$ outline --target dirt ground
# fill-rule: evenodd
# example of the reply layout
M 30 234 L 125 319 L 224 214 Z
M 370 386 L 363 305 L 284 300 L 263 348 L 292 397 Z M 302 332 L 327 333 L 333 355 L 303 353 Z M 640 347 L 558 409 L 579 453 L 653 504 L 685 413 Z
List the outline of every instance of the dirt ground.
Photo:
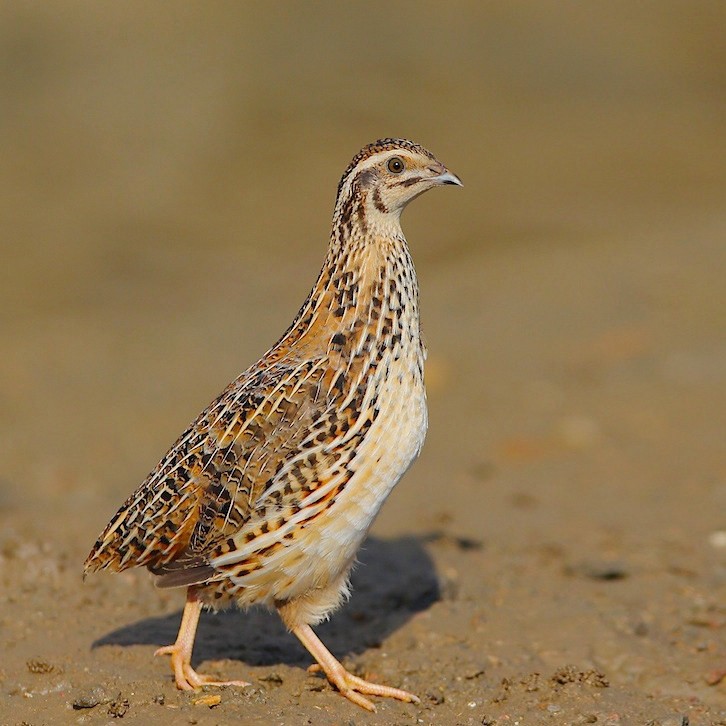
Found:
M 0 724 L 367 724 L 716 726 L 726 724 L 726 257 L 723 2 L 660 3 L 245 4 L 51 3 L 3 3 L 0 15 L 2 285 L 0 289 Z M 104 524 L 200 409 L 283 332 L 319 271 L 338 177 L 360 145 L 386 135 L 407 135 L 432 149 L 465 183 L 464 189 L 437 189 L 411 205 L 403 220 L 419 274 L 427 345 L 430 433 L 422 455 L 385 505 L 359 558 L 352 599 L 318 633 L 355 673 L 418 693 L 420 706 L 379 700 L 376 715 L 352 706 L 306 668 L 311 659 L 272 614 L 258 611 L 203 615 L 194 662 L 210 673 L 251 681 L 251 687 L 189 694 L 175 690 L 168 662 L 152 653 L 175 638 L 184 593 L 155 590 L 145 571 L 81 578 L 82 562 Z

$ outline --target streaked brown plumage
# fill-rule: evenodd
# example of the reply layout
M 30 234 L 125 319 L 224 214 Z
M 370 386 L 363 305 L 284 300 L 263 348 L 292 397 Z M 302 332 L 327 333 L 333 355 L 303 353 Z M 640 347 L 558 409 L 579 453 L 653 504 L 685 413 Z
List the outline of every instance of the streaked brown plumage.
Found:
M 85 572 L 145 566 L 156 575 L 158 587 L 187 587 L 187 601 L 177 642 L 157 652 L 170 654 L 179 689 L 221 684 L 194 672 L 190 663 L 196 625 L 202 606 L 262 604 L 277 609 L 288 628 L 299 637 L 331 681 L 349 700 L 374 711 L 364 693 L 414 701 L 417 697 L 400 690 L 368 683 L 346 672 L 316 637 L 310 626 L 326 618 L 348 594 L 348 576 L 358 548 L 387 495 L 421 450 L 427 425 L 423 370 L 425 351 L 420 337 L 417 278 L 399 220 L 405 204 L 434 185 L 462 183 L 425 149 L 405 139 L 383 139 L 364 148 L 355 156 L 339 183 L 329 248 L 319 277 L 291 326 L 262 359 L 239 376 L 188 428 L 143 483 L 122 506 L 96 542 L 85 563 Z

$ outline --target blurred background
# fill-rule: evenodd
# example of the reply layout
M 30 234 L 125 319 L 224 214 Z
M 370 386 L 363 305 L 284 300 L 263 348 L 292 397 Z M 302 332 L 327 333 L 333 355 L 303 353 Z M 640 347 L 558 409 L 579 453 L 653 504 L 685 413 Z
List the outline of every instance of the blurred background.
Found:
M 408 210 L 403 221 L 421 277 L 424 324 L 430 352 L 431 437 L 418 473 L 425 502 L 411 484 L 401 503 L 424 518 L 442 495 L 440 481 L 487 477 L 503 465 L 552 460 L 553 447 L 621 447 L 607 468 L 625 466 L 621 452 L 652 444 L 652 436 L 693 435 L 695 449 L 680 460 L 685 469 L 723 435 L 713 423 L 722 414 L 724 363 L 724 112 L 726 55 L 723 2 L 585 3 L 178 3 L 6 3 L 0 9 L 0 87 L 2 249 L 0 396 L 2 502 L 41 518 L 88 508 L 81 525 L 84 537 L 92 536 L 197 412 L 282 333 L 314 280 L 324 253 L 336 184 L 349 159 L 363 144 L 383 136 L 406 136 L 423 143 L 465 180 L 465 189 L 432 193 Z M 453 505 L 457 526 L 470 530 L 498 526 Z M 658 477 L 648 470 L 643 487 L 658 496 Z M 593 488 L 598 511 L 613 492 Z M 527 486 L 515 469 L 507 487 Z
M 726 620 L 717 596 L 726 583 L 726 470 L 722 454 L 726 415 L 726 213 L 726 83 L 725 4 L 720 0 L 621 2 L 153 2 L 5 2 L 0 5 L 1 266 L 0 445 L 0 568 L 9 583 L 25 582 L 12 627 L 34 608 L 50 617 L 38 582 L 54 583 L 56 602 L 82 602 L 87 616 L 62 630 L 78 640 L 62 649 L 95 670 L 105 651 L 89 652 L 91 642 L 133 616 L 107 608 L 127 603 L 137 617 L 178 608 L 177 600 L 160 600 L 144 580 L 129 602 L 119 595 L 122 579 L 77 588 L 82 559 L 109 518 L 197 413 L 285 330 L 311 286 L 324 256 L 337 181 L 357 149 L 382 136 L 406 136 L 424 145 L 463 179 L 465 188 L 435 190 L 408 208 L 403 221 L 419 274 L 429 359 L 430 434 L 421 459 L 390 498 L 373 530 L 379 538 L 413 536 L 460 544 L 462 551 L 426 545 L 448 593 L 459 592 L 467 605 L 440 603 L 436 623 L 413 635 L 422 643 L 445 627 L 485 653 L 510 628 L 511 639 L 495 653 L 502 670 L 534 649 L 543 663 L 567 663 L 584 654 L 637 692 L 683 693 L 683 683 L 719 652 L 701 630 L 691 635 L 681 613 L 699 608 Z M 586 579 L 581 595 L 605 613 L 579 620 L 563 638 L 561 616 L 578 603 L 556 598 L 573 571 Z M 629 598 L 594 595 L 588 579 L 623 579 L 637 572 Z M 662 639 L 640 638 L 637 658 L 627 622 L 661 623 Z M 499 603 L 508 611 L 493 631 L 472 629 L 477 611 L 486 624 Z M 657 671 L 679 636 L 687 639 L 667 674 Z M 530 618 L 534 605 L 553 608 L 550 621 Z M 156 669 L 146 650 L 128 667 Z M 15 653 L 31 654 L 43 641 L 22 641 Z M 620 635 L 632 669 L 612 650 Z

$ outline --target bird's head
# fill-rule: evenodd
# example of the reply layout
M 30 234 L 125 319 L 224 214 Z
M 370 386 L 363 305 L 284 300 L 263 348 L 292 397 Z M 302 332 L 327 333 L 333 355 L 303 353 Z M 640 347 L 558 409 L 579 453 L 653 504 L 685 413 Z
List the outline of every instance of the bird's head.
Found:
M 447 185 L 463 186 L 461 180 L 452 173 L 425 148 L 406 139 L 382 139 L 363 148 L 353 159 L 340 181 L 336 206 L 336 215 L 341 223 L 366 224 L 374 226 L 387 226 L 392 223 L 397 224 L 402 211 L 410 201 L 434 186 Z M 357 215 L 366 217 L 360 220 L 353 219 Z

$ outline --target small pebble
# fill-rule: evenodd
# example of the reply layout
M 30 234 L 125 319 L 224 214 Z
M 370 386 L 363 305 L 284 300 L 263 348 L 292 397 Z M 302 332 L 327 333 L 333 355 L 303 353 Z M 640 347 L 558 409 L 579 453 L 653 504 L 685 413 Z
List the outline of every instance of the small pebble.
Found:
M 584 577 L 590 579 L 606 581 L 612 581 L 621 580 L 627 578 L 630 573 L 626 565 L 622 562 L 605 560 L 585 560 L 565 567 L 566 574 Z
M 715 669 L 707 674 L 705 678 L 707 684 L 711 686 L 717 685 L 726 678 L 726 669 Z
M 27 661 L 26 666 L 31 674 L 47 674 L 52 672 L 56 669 L 52 664 L 40 658 L 35 658 Z
M 206 695 L 201 697 L 194 700 L 192 705 L 201 706 L 206 706 L 210 708 L 213 708 L 221 703 L 222 699 L 221 695 Z
M 689 726 L 689 720 L 688 716 L 679 716 L 672 718 L 667 719 L 662 722 L 662 726 Z
M 477 679 L 481 676 L 485 674 L 485 669 L 478 668 L 468 672 L 463 675 L 464 679 L 468 680 L 472 680 Z
M 72 702 L 72 707 L 76 710 L 92 708 L 100 704 L 107 703 L 110 699 L 102 686 L 96 686 L 88 690 L 80 692 Z
M 117 697 L 110 703 L 108 710 L 108 714 L 115 718 L 123 718 L 128 711 L 130 706 L 128 699 L 125 698 L 119 693 Z
M 269 674 L 260 678 L 261 681 L 269 683 L 278 686 L 283 684 L 283 679 L 281 675 L 277 672 L 273 672 Z

